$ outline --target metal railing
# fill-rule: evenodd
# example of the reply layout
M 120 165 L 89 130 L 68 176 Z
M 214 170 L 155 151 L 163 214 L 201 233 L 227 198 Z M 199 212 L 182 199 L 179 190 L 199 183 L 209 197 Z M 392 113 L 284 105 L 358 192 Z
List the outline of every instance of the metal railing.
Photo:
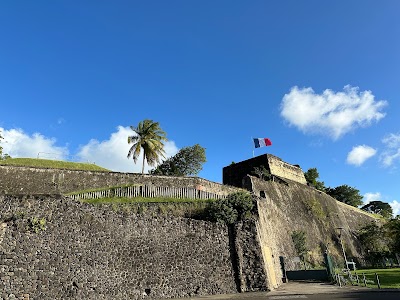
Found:
M 161 197 L 178 198 L 199 199 L 203 200 L 214 199 L 221 199 L 226 197 L 226 195 L 219 194 L 206 191 L 199 190 L 194 188 L 180 187 L 168 187 L 144 185 L 137 185 L 133 186 L 128 186 L 101 190 L 91 191 L 68 195 L 75 200 L 82 200 L 106 198 L 111 198 L 115 197 L 120 198 L 130 198 L 141 197 L 150 198 Z

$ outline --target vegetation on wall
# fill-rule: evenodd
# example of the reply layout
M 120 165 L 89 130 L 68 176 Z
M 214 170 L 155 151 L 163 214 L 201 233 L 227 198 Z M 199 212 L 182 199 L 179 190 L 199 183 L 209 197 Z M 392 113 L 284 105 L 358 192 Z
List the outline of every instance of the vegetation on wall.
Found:
M 210 202 L 206 212 L 207 215 L 210 220 L 230 225 L 242 220 L 249 219 L 252 215 L 253 210 L 255 206 L 253 200 L 251 196 L 248 192 L 237 192 L 229 195 L 224 199 L 220 199 Z
M 183 176 L 197 175 L 202 169 L 203 164 L 206 162 L 205 148 L 201 147 L 198 143 L 197 145 L 181 148 L 178 153 L 172 157 L 166 160 L 161 164 L 154 169 L 149 172 L 150 174 L 157 175 Z
M 306 232 L 302 230 L 295 230 L 297 231 L 293 231 L 291 235 L 292 239 L 297 255 L 304 261 L 305 254 L 308 252 L 308 249 L 306 245 Z
M 254 167 L 252 174 L 256 175 L 259 178 L 266 181 L 271 180 L 271 173 L 268 171 L 264 165 L 259 166 L 261 167 Z
M 143 149 L 142 175 L 144 173 L 144 167 L 146 160 L 149 166 L 153 166 L 160 162 L 160 157 L 165 157 L 164 145 L 164 141 L 167 141 L 166 134 L 161 128 L 158 122 L 154 122 L 153 120 L 146 119 L 138 123 L 137 127 L 131 126 L 129 127 L 134 131 L 135 135 L 129 136 L 128 139 L 128 144 L 133 144 L 129 150 L 127 157 L 132 157 L 135 163 L 136 163 L 139 156 Z
M 304 199 L 304 203 L 307 209 L 311 214 L 315 216 L 322 221 L 324 221 L 325 220 L 327 216 L 319 200 L 313 197 L 309 197 L 309 198 Z
M 45 231 L 46 229 L 46 223 L 47 223 L 45 218 L 31 217 L 33 218 L 29 218 L 28 223 L 28 229 L 36 233 L 38 233 L 41 231 Z
M 46 218 L 42 217 L 43 218 L 40 218 L 36 216 L 30 217 L 28 218 L 25 211 L 18 211 L 10 215 L 6 215 L 0 216 L 0 222 L 23 222 L 16 226 L 23 229 L 24 230 L 36 233 L 38 233 L 41 231 L 45 231 L 47 228 L 47 223 Z

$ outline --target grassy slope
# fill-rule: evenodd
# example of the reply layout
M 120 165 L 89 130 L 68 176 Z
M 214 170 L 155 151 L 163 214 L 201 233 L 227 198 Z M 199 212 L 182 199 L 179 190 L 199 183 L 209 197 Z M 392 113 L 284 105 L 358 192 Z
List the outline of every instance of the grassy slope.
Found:
M 78 170 L 97 171 L 110 171 L 94 164 L 84 163 L 69 162 L 65 161 L 51 160 L 44 159 L 26 158 L 11 158 L 9 159 L 0 161 L 0 165 L 20 166 L 29 167 L 49 168 L 60 169 Z

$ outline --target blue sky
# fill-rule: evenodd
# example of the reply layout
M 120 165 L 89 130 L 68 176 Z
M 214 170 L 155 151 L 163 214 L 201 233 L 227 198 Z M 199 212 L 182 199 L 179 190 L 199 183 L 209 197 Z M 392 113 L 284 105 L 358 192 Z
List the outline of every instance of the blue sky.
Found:
M 41 157 L 89 161 L 114 170 L 137 172 L 140 168 L 127 159 L 129 127 L 146 118 L 157 120 L 168 135 L 167 152 L 171 156 L 180 148 L 198 143 L 206 148 L 208 160 L 199 176 L 218 182 L 222 180 L 222 167 L 251 157 L 253 149 L 251 137 L 269 137 L 273 146 L 254 150 L 256 155 L 271 153 L 292 164 L 299 164 L 304 171 L 315 166 L 326 185 L 332 187 L 345 184 L 358 188 L 366 201 L 377 200 L 388 202 L 400 213 L 400 192 L 398 186 L 400 159 L 400 128 L 398 118 L 400 111 L 400 17 L 400 2 L 394 1 L 111 1 L 8 1 L 0 4 L 0 129 L 4 137 L 3 148 L 13 157 L 36 157 L 39 151 Z

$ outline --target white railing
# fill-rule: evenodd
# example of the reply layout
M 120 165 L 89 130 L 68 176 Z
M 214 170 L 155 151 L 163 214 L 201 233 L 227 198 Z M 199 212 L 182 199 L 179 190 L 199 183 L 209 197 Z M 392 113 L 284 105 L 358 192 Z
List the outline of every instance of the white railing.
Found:
M 136 185 L 134 186 L 130 186 L 114 188 L 96 191 L 86 192 L 75 194 L 69 196 L 75 200 L 88 199 L 111 198 L 113 197 L 122 198 L 122 197 L 127 198 L 144 197 L 148 198 L 163 197 L 178 198 L 199 199 L 203 200 L 214 199 L 218 199 L 225 198 L 227 195 L 223 195 L 186 187 L 182 187 L 178 188 L 174 187 L 166 187 L 143 185 Z

